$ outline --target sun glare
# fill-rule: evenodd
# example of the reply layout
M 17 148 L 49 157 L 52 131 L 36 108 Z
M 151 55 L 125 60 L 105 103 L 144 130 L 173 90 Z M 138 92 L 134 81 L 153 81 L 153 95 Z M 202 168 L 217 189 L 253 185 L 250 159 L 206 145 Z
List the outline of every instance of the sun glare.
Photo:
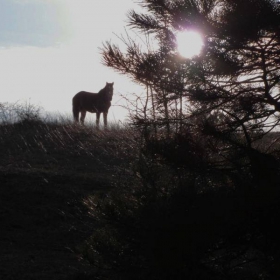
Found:
M 198 32 L 192 31 L 184 31 L 177 34 L 177 47 L 179 52 L 183 57 L 187 58 L 191 58 L 200 54 L 201 51 L 203 46 L 203 40 L 201 36 Z

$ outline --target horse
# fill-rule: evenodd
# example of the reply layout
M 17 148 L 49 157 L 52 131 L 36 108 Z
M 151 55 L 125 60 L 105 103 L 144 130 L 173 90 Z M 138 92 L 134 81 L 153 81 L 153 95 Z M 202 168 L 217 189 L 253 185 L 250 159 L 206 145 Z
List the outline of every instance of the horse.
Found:
M 84 125 L 84 120 L 87 112 L 96 113 L 96 126 L 99 127 L 100 114 L 103 113 L 104 126 L 107 127 L 107 117 L 108 111 L 111 105 L 111 101 L 113 96 L 113 87 L 114 83 L 106 83 L 105 87 L 98 92 L 99 93 L 94 93 L 83 91 L 78 92 L 72 99 L 72 105 L 74 121 L 78 123 L 79 121 L 79 113 L 81 112 L 80 122 Z

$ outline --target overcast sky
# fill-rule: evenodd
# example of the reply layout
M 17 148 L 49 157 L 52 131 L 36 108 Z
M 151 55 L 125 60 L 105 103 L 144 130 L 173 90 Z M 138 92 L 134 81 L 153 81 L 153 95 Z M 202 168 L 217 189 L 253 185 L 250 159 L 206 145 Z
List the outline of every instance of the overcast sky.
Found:
M 81 90 L 97 92 L 108 82 L 115 82 L 115 95 L 113 100 L 116 104 L 119 99 L 120 94 L 126 94 L 138 89 L 126 78 L 115 73 L 101 64 L 100 48 L 103 42 L 110 40 L 117 44 L 118 40 L 114 33 L 123 34 L 127 19 L 127 12 L 133 8 L 139 8 L 132 0 L 11 0 L 0 0 L 0 75 L 1 79 L 0 102 L 13 102 L 26 100 L 39 105 L 48 111 L 71 112 L 71 100 L 75 93 Z M 124 112 L 113 106 L 110 118 L 118 119 Z

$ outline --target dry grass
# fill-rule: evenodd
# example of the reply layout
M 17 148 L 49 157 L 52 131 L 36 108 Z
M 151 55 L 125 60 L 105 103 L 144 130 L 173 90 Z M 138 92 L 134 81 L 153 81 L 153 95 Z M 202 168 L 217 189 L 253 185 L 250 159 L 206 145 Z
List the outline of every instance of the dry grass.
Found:
M 151 143 L 141 150 L 139 133 L 127 127 L 111 126 L 109 130 L 97 130 L 90 126 L 73 125 L 67 117 L 43 119 L 34 107 L 28 107 L 14 122 L 6 118 L 0 125 L 0 215 L 1 222 L 0 241 L 0 279 L 150 279 L 197 279 L 204 280 L 239 279 L 262 280 L 279 279 L 279 230 L 275 226 L 280 217 L 279 198 L 279 134 L 271 134 L 257 144 L 259 151 L 272 152 L 274 156 L 257 152 L 251 155 L 251 164 L 241 165 L 240 152 L 232 149 L 233 157 L 239 165 L 227 169 L 223 166 L 211 164 L 211 159 L 215 158 L 206 144 L 189 138 L 181 142 L 168 139 Z
M 17 122 L 2 122 L 0 129 L 0 216 L 1 223 L 0 240 L 1 253 L 0 258 L 0 279 L 71 279 L 78 275 L 85 275 L 94 269 L 75 252 L 75 248 L 92 233 L 97 224 L 96 220 L 88 214 L 88 210 L 84 204 L 84 199 L 93 194 L 104 194 L 118 183 L 121 174 L 127 169 L 137 153 L 137 147 L 133 129 L 112 127 L 107 131 L 72 125 L 68 120 L 47 122 L 35 117 L 29 118 L 25 117 Z

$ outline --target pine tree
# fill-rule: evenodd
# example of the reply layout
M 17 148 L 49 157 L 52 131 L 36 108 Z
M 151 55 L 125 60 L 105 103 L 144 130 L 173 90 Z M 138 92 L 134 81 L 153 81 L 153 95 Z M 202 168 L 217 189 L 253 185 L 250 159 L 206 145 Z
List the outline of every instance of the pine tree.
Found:
M 156 39 L 159 46 L 155 51 L 142 51 L 140 46 L 130 40 L 127 44 L 127 52 L 123 54 L 116 45 L 105 43 L 103 51 L 103 60 L 104 64 L 124 74 L 128 75 L 137 82 L 153 89 L 158 108 L 163 108 L 163 114 L 158 110 L 156 119 L 159 125 L 162 121 L 188 124 L 200 115 L 204 122 L 204 131 L 217 135 L 230 135 L 237 132 L 243 132 L 248 146 L 250 146 L 256 135 L 261 136 L 279 125 L 280 99 L 279 83 L 280 69 L 280 8 L 279 1 L 273 0 L 162 0 L 143 0 L 141 4 L 147 12 L 141 14 L 131 11 L 129 15 L 130 26 L 141 33 Z M 176 33 L 188 29 L 196 29 L 203 35 L 205 44 L 204 49 L 200 56 L 189 59 L 185 59 L 180 56 L 176 48 Z M 174 114 L 174 104 L 180 104 L 180 115 L 176 109 Z

